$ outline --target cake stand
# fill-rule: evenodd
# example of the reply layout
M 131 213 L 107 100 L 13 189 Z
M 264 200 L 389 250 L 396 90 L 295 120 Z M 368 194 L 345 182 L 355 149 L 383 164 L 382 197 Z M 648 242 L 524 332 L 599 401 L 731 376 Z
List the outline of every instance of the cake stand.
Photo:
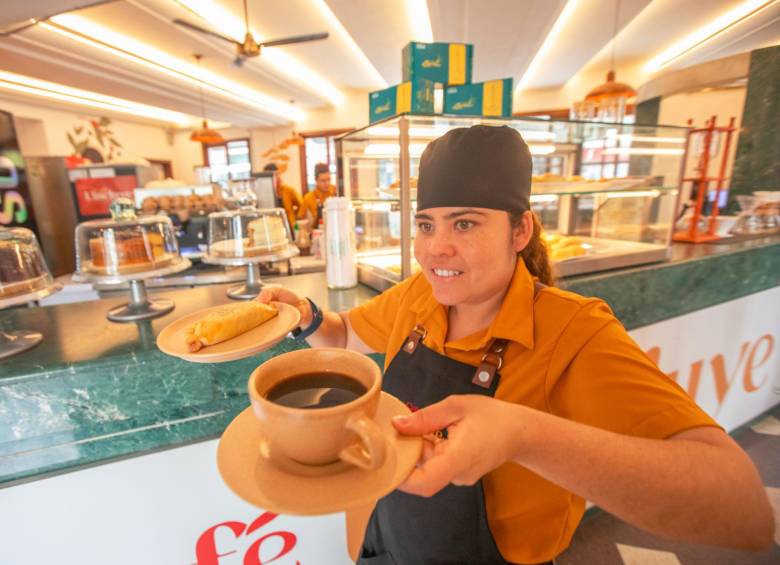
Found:
M 0 360 L 10 357 L 32 348 L 42 342 L 43 338 L 41 332 L 26 330 L 18 330 L 7 332 L 0 330 Z M 33 301 L 39 300 L 61 290 L 63 285 L 57 281 L 53 285 L 36 291 L 19 295 L 10 296 L 0 300 L 0 309 L 3 309 Z
M 87 272 L 75 272 L 72 279 L 76 282 L 85 282 L 109 284 L 121 284 L 129 281 L 130 302 L 110 309 L 107 314 L 108 319 L 115 322 L 132 322 L 160 317 L 172 311 L 175 306 L 174 301 L 167 299 L 149 299 L 144 280 L 180 272 L 190 267 L 191 263 L 187 258 L 177 257 L 173 263 L 165 267 L 146 271 L 130 273 L 125 275 L 104 275 Z
M 247 279 L 243 284 L 229 288 L 226 293 L 229 298 L 240 300 L 251 300 L 259 294 L 264 285 L 261 279 L 259 264 L 262 263 L 286 260 L 299 255 L 300 251 L 295 245 L 289 244 L 285 247 L 267 254 L 238 257 L 221 257 L 209 254 L 200 259 L 205 263 L 226 266 L 246 266 L 247 272 Z

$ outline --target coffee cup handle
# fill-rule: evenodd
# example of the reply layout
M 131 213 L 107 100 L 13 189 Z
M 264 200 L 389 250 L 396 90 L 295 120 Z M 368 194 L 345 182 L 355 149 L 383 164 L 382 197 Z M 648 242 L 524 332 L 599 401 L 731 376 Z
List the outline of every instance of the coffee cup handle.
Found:
M 369 470 L 378 469 L 385 461 L 386 441 L 384 435 L 377 424 L 363 413 L 352 417 L 346 423 L 346 428 L 356 434 L 360 439 L 360 443 L 350 445 L 342 450 L 338 455 L 341 460 L 363 469 Z

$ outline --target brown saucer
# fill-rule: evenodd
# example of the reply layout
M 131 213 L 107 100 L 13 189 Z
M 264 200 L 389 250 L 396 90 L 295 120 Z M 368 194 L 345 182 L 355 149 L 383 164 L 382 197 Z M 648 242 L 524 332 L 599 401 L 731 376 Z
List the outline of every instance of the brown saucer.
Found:
M 300 323 L 300 312 L 295 308 L 287 304 L 275 302 L 279 312 L 275 317 L 247 332 L 224 342 L 205 347 L 195 353 L 190 351 L 185 340 L 186 329 L 208 314 L 211 310 L 222 307 L 218 306 L 198 311 L 178 319 L 164 328 L 157 337 L 157 347 L 165 353 L 191 362 L 202 363 L 213 363 L 230 361 L 244 358 L 269 349 L 284 339 L 287 334 Z
M 260 454 L 260 447 L 264 440 L 257 421 L 250 407 L 243 411 L 229 424 L 219 441 L 217 459 L 219 471 L 225 483 L 239 497 L 256 506 L 276 513 L 292 515 L 319 515 L 339 512 L 373 503 L 393 490 L 405 480 L 415 467 L 422 450 L 422 438 L 402 436 L 395 431 L 390 420 L 393 416 L 410 414 L 409 409 L 397 398 L 382 392 L 375 420 L 388 438 L 388 448 L 385 462 L 379 469 L 368 471 L 352 467 L 330 474 L 307 476 L 283 471 Z

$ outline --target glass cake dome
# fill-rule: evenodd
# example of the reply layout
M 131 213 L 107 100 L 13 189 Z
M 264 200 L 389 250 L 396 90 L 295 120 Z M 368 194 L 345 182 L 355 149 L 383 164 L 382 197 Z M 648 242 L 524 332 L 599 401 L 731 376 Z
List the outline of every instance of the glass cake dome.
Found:
M 171 266 L 178 259 L 179 252 L 173 225 L 168 217 L 156 215 L 137 218 L 131 202 L 123 198 L 112 204 L 111 209 L 113 218 L 88 221 L 78 225 L 75 233 L 77 271 L 83 275 L 115 276 L 156 270 Z
M 266 209 L 258 209 L 251 207 L 243 207 L 239 209 L 209 214 L 209 255 L 215 258 L 241 258 L 274 254 L 288 248 L 292 240 L 290 227 L 284 210 L 280 208 Z
M 45 262 L 41 248 L 33 232 L 24 228 L 6 228 L 0 227 L 0 300 L 15 296 L 32 293 L 49 288 L 55 283 Z

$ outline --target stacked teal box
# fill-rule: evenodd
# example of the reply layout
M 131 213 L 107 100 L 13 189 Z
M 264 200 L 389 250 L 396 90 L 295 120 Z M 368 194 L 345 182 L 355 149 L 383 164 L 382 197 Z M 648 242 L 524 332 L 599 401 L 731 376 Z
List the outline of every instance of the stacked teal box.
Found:
M 403 68 L 403 80 L 406 81 L 420 78 L 445 85 L 456 85 L 470 83 L 472 79 L 473 45 L 460 43 L 431 43 L 411 42 L 404 47 L 402 52 Z
M 369 122 L 371 123 L 403 113 L 432 114 L 434 110 L 434 84 L 430 81 L 423 79 L 414 79 L 383 90 L 373 92 L 369 94 L 369 103 L 370 111 Z
M 511 117 L 512 113 L 513 79 L 509 78 L 477 83 L 456 86 L 449 86 L 444 89 L 444 114 L 450 114 L 472 116 L 497 117 Z
M 417 114 L 447 114 L 469 116 L 506 118 L 512 116 L 513 82 L 511 78 L 494 80 L 472 84 L 473 45 L 462 43 L 433 43 L 411 42 L 402 49 L 403 71 L 403 83 L 380 91 L 369 93 L 370 123 L 406 113 Z M 435 90 L 443 87 L 442 98 L 435 96 Z M 443 108 L 435 106 L 434 99 L 441 103 L 443 97 Z

